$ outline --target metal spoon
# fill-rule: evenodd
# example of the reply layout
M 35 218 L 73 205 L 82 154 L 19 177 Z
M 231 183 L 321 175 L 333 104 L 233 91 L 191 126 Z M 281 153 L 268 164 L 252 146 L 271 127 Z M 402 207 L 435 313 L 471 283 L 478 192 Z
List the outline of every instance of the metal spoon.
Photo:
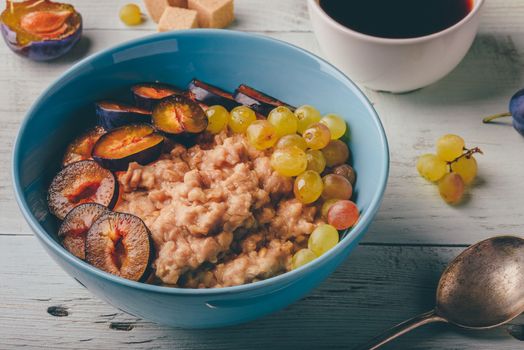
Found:
M 371 350 L 376 349 L 396 338 L 422 325 L 435 322 L 445 322 L 469 329 L 485 329 L 497 327 L 512 320 L 524 312 L 524 239 L 512 236 L 500 236 L 487 239 L 469 247 L 450 263 L 442 275 L 437 288 L 435 309 L 406 321 L 386 331 L 357 350 Z

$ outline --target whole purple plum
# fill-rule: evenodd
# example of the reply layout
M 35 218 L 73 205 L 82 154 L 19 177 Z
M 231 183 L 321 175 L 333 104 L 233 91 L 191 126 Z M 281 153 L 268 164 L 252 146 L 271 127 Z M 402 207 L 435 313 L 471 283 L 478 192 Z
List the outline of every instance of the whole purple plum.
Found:
M 5 41 L 12 51 L 20 55 L 36 61 L 44 61 L 54 59 L 63 55 L 71 49 L 79 41 L 82 30 L 82 18 L 72 5 L 44 0 L 28 0 L 20 2 L 15 2 L 8 0 L 6 8 L 0 16 L 0 30 Z

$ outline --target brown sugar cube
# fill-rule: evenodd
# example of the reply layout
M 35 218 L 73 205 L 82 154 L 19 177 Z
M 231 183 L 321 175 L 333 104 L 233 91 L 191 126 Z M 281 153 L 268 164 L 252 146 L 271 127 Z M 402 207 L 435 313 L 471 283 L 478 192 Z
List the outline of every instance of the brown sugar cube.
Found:
M 193 10 L 186 9 L 177 7 L 167 7 L 163 13 L 159 21 L 158 26 L 158 31 L 161 32 L 176 30 L 195 28 L 198 28 L 197 12 Z
M 147 11 L 152 20 L 156 23 L 158 23 L 161 16 L 164 11 L 169 5 L 169 0 L 143 0 Z
M 188 8 L 198 11 L 198 20 L 200 27 L 209 28 L 223 28 L 229 25 L 234 19 L 234 9 L 233 0 L 188 0 Z

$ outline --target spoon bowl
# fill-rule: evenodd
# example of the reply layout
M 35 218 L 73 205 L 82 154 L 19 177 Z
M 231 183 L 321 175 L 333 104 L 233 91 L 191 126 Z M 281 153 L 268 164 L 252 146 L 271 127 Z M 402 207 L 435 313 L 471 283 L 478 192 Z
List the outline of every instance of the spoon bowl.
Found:
M 468 248 L 455 259 L 446 269 L 442 275 L 437 290 L 437 300 L 436 313 L 450 322 L 459 326 L 467 328 L 485 329 L 496 327 L 513 319 L 524 312 L 524 239 L 510 236 L 501 236 L 482 241 Z
M 441 277 L 437 288 L 435 309 L 408 320 L 386 331 L 365 345 L 358 348 L 360 350 L 374 350 L 396 338 L 422 325 L 435 322 L 447 322 L 464 328 L 475 329 L 487 329 L 497 327 L 510 321 L 524 312 L 524 239 L 513 236 L 499 236 L 490 238 L 475 244 L 466 249 L 448 265 Z

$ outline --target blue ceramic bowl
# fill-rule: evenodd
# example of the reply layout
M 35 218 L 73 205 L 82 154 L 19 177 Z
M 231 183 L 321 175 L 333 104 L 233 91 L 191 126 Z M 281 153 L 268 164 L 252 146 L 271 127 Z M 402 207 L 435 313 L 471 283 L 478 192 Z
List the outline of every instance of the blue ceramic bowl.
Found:
M 302 297 L 327 277 L 348 255 L 362 237 L 378 211 L 387 181 L 389 162 L 387 140 L 378 116 L 365 96 L 349 79 L 328 63 L 305 51 L 285 43 L 261 36 L 221 30 L 193 30 L 155 35 L 129 42 L 96 54 L 80 62 L 66 72 L 39 97 L 32 107 L 22 125 L 14 148 L 13 165 L 13 180 L 17 201 L 25 218 L 46 250 L 71 276 L 97 296 L 127 313 L 162 324 L 192 328 L 216 327 L 246 322 L 282 308 Z M 49 213 L 46 201 L 46 191 L 51 179 L 57 172 L 64 149 L 71 140 L 95 120 L 93 102 L 100 99 L 130 97 L 129 88 L 133 83 L 158 80 L 183 87 L 194 77 L 232 91 L 242 82 L 294 105 L 312 104 L 325 113 L 334 112 L 344 116 L 351 127 L 350 145 L 358 178 L 355 190 L 356 201 L 362 213 L 360 221 L 333 249 L 308 265 L 270 279 L 246 285 L 216 289 L 178 289 L 144 284 L 127 280 L 105 273 L 76 258 L 61 247 L 57 240 L 57 220 Z

